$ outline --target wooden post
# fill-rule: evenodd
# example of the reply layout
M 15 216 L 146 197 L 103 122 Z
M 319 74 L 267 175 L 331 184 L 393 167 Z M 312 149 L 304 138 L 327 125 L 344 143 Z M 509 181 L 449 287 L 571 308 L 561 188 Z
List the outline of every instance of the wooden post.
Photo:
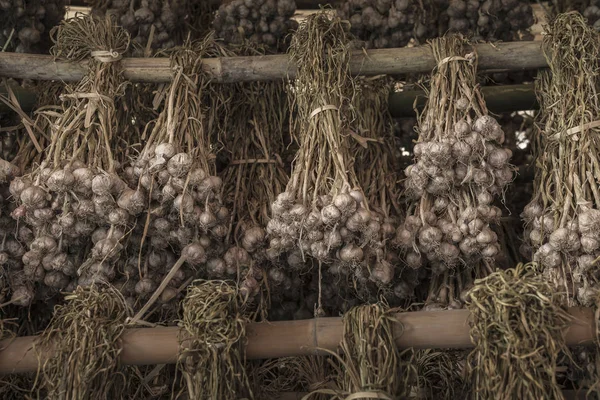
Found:
M 313 355 L 324 354 L 323 350 L 337 351 L 343 333 L 343 322 L 341 318 L 320 318 L 307 320 L 276 322 L 252 323 L 247 327 L 246 355 L 248 359 L 274 358 L 290 356 Z M 396 326 L 397 345 L 402 348 L 467 348 L 472 346 L 469 335 L 469 312 L 465 310 L 447 310 L 449 311 L 411 312 L 397 314 L 399 322 Z M 129 365 L 171 364 L 177 362 L 179 327 L 157 327 L 126 329 L 121 339 L 122 344 L 121 362 Z M 33 346 L 37 336 L 11 338 L 0 343 L 0 374 L 32 372 L 37 369 L 39 360 Z M 595 342 L 595 333 L 594 310 L 590 308 L 573 308 L 569 310 L 573 320 L 566 336 L 567 345 L 587 345 Z M 45 356 L 50 356 L 51 350 Z
M 353 52 L 349 66 L 353 74 L 370 76 L 383 74 L 396 75 L 430 72 L 435 66 L 435 60 L 428 45 L 408 48 L 379 49 Z M 295 76 L 295 67 L 289 64 L 288 55 L 273 55 L 269 56 L 212 58 L 203 60 L 204 69 L 217 81 L 226 83 L 247 81 L 276 80 Z M 8 77 L 24 79 L 79 81 L 86 71 L 85 64 L 54 60 L 51 56 L 11 53 L 0 53 L 0 77 Z M 539 42 L 512 42 L 492 44 L 479 44 L 474 46 L 478 56 L 478 65 L 480 70 L 526 70 L 546 67 L 547 63 L 542 53 Z M 124 71 L 125 79 L 135 82 L 169 82 L 172 78 L 172 71 L 169 58 L 126 58 L 121 61 Z

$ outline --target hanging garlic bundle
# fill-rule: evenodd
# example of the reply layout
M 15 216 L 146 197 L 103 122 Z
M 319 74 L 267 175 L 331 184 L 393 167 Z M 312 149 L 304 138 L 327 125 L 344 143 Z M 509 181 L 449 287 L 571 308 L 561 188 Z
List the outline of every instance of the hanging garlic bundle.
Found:
M 355 140 L 354 150 L 355 158 L 355 169 L 358 182 L 363 189 L 373 217 L 381 222 L 379 231 L 374 233 L 372 250 L 366 254 L 367 264 L 371 266 L 370 278 L 379 287 L 389 287 L 393 282 L 395 266 L 400 264 L 396 251 L 388 245 L 394 237 L 401 211 L 399 203 L 398 179 L 396 172 L 399 168 L 399 161 L 396 157 L 392 119 L 388 107 L 388 101 L 392 81 L 385 77 L 361 78 L 357 85 L 357 93 L 354 99 L 354 104 L 358 117 L 356 125 L 357 132 L 352 133 Z M 398 294 L 407 294 L 401 290 Z
M 177 295 L 178 289 L 194 272 L 189 269 L 181 269 L 183 264 L 195 268 L 206 263 L 208 269 L 216 267 L 211 263 L 222 256 L 230 213 L 221 202 L 222 180 L 216 176 L 215 158 L 211 151 L 211 141 L 219 123 L 219 110 L 224 106 L 216 97 L 208 75 L 204 72 L 201 60 L 207 57 L 226 55 L 210 35 L 201 41 L 190 43 L 173 51 L 171 58 L 174 72 L 173 80 L 163 93 L 164 107 L 145 142 L 145 147 L 134 161 L 125 171 L 127 181 L 135 188 L 127 191 L 123 200 L 139 205 L 142 210 L 147 210 L 146 216 L 137 227 L 130 241 L 134 254 L 127 264 L 128 272 L 122 283 L 126 296 L 147 297 L 154 293 L 165 274 L 170 278 L 162 280 L 169 285 L 160 289 L 161 301 L 165 302 Z M 133 287 L 128 281 L 138 282 Z
M 121 243 L 131 223 L 133 211 L 117 206 L 116 201 L 127 186 L 117 175 L 120 163 L 116 158 L 127 144 L 127 138 L 118 137 L 119 128 L 114 119 L 114 99 L 122 95 L 124 86 L 119 60 L 128 47 L 129 37 L 126 32 L 115 26 L 110 19 L 102 20 L 90 17 L 81 17 L 62 23 L 53 33 L 53 55 L 73 61 L 88 60 L 88 74 L 74 86 L 67 86 L 62 97 L 62 114 L 54 113 L 50 142 L 40 166 L 23 178 L 13 180 L 10 186 L 10 193 L 20 206 L 11 215 L 24 221 L 18 233 L 19 240 L 28 245 L 29 251 L 22 256 L 26 281 L 39 283 L 44 287 L 56 290 L 73 289 L 79 278 L 84 284 L 96 280 L 112 280 L 115 273 L 112 263 L 122 247 Z M 93 245 L 89 254 L 83 253 L 89 245 Z M 29 299 L 34 297 L 28 285 Z M 18 295 L 16 288 L 12 298 Z
M 349 72 L 350 42 L 346 24 L 336 17 L 331 20 L 323 11 L 309 16 L 302 24 L 292 39 L 290 58 L 299 66 L 290 95 L 297 110 L 296 118 L 293 122 L 293 131 L 300 144 L 293 166 L 292 175 L 286 189 L 271 206 L 272 218 L 267 226 L 267 231 L 270 236 L 269 258 L 275 259 L 286 252 L 288 266 L 293 270 L 305 269 L 307 255 L 321 263 L 332 264 L 331 268 L 338 273 L 350 274 L 363 285 L 370 277 L 364 274 L 361 265 L 373 242 L 380 240 L 381 224 L 370 212 L 353 168 L 349 126 L 352 116 L 351 107 L 354 90 L 354 83 Z
M 46 145 L 46 136 L 39 133 L 45 133 L 50 129 L 51 121 L 43 115 L 44 110 L 51 108 L 55 109 L 60 107 L 48 105 L 58 102 L 58 95 L 65 86 L 61 83 L 36 82 L 30 85 L 30 89 L 36 91 L 38 107 L 35 112 L 35 120 L 30 119 L 25 113 L 19 113 L 21 123 L 14 122 L 15 126 L 0 126 L 0 131 L 7 136 L 3 136 L 3 144 L 7 144 L 4 139 L 9 139 L 13 142 L 7 158 L 0 161 L 0 303 L 6 302 L 13 288 L 20 293 L 10 299 L 11 303 L 19 305 L 28 305 L 31 301 L 32 292 L 27 288 L 28 284 L 23 273 L 22 257 L 26 250 L 26 246 L 32 233 L 28 227 L 19 224 L 10 216 L 18 205 L 11 199 L 10 184 L 15 177 L 20 176 L 22 171 L 28 171 L 31 164 L 41 162 L 42 150 Z M 22 111 L 17 99 L 12 92 L 12 85 L 7 85 L 8 96 L 0 96 L 1 100 L 16 110 Z M 3 146 L 3 151 L 10 149 Z
M 5 303 L 11 291 L 18 291 L 20 294 L 12 298 L 13 303 L 19 305 L 29 305 L 31 295 L 24 280 L 21 258 L 25 252 L 25 248 L 20 244 L 14 234 L 17 229 L 17 225 L 10 215 L 15 207 L 10 200 L 9 184 L 15 177 L 20 175 L 20 169 L 13 164 L 5 160 L 0 158 L 0 303 Z
M 223 86 L 232 103 L 230 132 L 224 139 L 224 149 L 227 153 L 228 165 L 221 174 L 225 189 L 224 198 L 227 206 L 232 213 L 228 228 L 227 242 L 232 245 L 225 253 L 222 260 L 213 260 L 207 265 L 209 276 L 216 278 L 228 277 L 241 280 L 241 294 L 253 297 L 257 295 L 264 277 L 269 273 L 269 286 L 286 287 L 289 291 L 291 284 L 291 279 L 281 267 L 271 265 L 265 254 L 268 243 L 266 235 L 266 229 L 269 219 L 267 206 L 275 201 L 276 195 L 284 190 L 289 178 L 283 168 L 281 157 L 284 147 L 283 131 L 287 116 L 288 105 L 286 100 L 283 82 L 250 82 Z
M 255 44 L 262 44 L 274 50 L 287 48 L 286 40 L 288 35 L 296 29 L 298 25 L 296 21 L 292 19 L 296 10 L 296 4 L 294 0 L 234 0 L 222 4 L 216 14 L 213 24 L 217 36 L 224 39 L 228 43 L 243 43 L 246 39 Z
M 600 173 L 599 151 L 596 136 L 600 129 L 597 122 L 600 115 L 600 105 L 597 95 L 599 69 L 597 59 L 600 52 L 600 35 L 586 24 L 585 19 L 578 13 L 560 14 L 549 24 L 543 43 L 543 49 L 552 74 L 544 73 L 539 82 L 539 92 L 541 111 L 538 124 L 541 139 L 540 148 L 536 162 L 536 176 L 533 199 L 524 209 L 522 216 L 526 224 L 525 236 L 533 253 L 533 260 L 541 264 L 544 274 L 560 290 L 566 290 L 572 302 L 588 306 L 594 304 L 597 291 L 598 270 L 595 265 L 600 253 L 600 194 L 598 188 Z
M 497 236 L 490 227 L 501 217 L 501 210 L 492 204 L 495 196 L 502 194 L 506 186 L 513 178 L 513 168 L 508 164 L 512 152 L 501 146 L 504 141 L 504 134 L 498 122 L 489 115 L 475 80 L 476 56 L 461 37 L 451 36 L 435 40 L 431 44 L 438 65 L 432 77 L 428 101 L 418 125 L 419 139 L 414 148 L 415 163 L 406 169 L 406 193 L 415 199 L 402 226 L 398 229 L 396 240 L 406 252 L 406 264 L 411 268 L 419 269 L 427 265 L 433 275 L 428 301 L 456 307 L 462 307 L 459 298 L 475 277 L 484 276 L 494 268 L 494 261 L 500 250 Z

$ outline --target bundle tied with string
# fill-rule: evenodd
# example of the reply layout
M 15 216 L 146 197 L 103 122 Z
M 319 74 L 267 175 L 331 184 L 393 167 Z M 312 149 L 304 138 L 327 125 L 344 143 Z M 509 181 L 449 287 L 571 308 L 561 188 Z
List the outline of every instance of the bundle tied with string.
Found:
M 578 13 L 560 14 L 547 26 L 542 48 L 548 62 L 551 74 L 543 72 L 538 82 L 538 93 L 541 111 L 538 117 L 537 126 L 541 137 L 536 159 L 536 173 L 533 198 L 521 214 L 526 224 L 525 235 L 528 246 L 522 250 L 532 253 L 533 259 L 541 265 L 544 274 L 558 289 L 569 292 L 569 301 L 580 305 L 590 305 L 594 303 L 597 291 L 598 270 L 596 263 L 600 253 L 600 192 L 598 188 L 600 177 L 599 147 L 596 138 L 600 128 L 600 103 L 598 99 L 598 75 L 600 71 L 597 61 L 600 50 L 600 35 L 586 24 L 585 19 Z
M 183 379 L 182 390 L 190 399 L 207 400 L 217 399 L 232 400 L 245 397 L 250 399 L 254 398 L 250 389 L 250 384 L 245 369 L 245 358 L 243 349 L 245 337 L 245 327 L 248 321 L 244 315 L 243 304 L 234 283 L 214 280 L 210 281 L 198 280 L 190 286 L 182 305 L 182 318 L 179 324 L 182 328 L 179 339 L 180 347 L 177 365 Z
M 51 32 L 55 45 L 52 50 L 53 56 L 76 62 L 87 61 L 87 74 L 77 84 L 65 86 L 65 92 L 61 95 L 62 105 L 60 112 L 53 110 L 43 111 L 51 121 L 50 138 L 40 165 L 21 178 L 11 181 L 10 192 L 19 205 L 12 213 L 14 218 L 24 222 L 18 232 L 18 240 L 30 249 L 23 256 L 23 284 L 21 291 L 26 291 L 30 300 L 34 298 L 33 283 L 43 289 L 37 294 L 43 298 L 58 290 L 73 289 L 78 282 L 82 284 L 100 280 L 110 280 L 114 273 L 112 262 L 120 250 L 133 207 L 118 208 L 116 202 L 127 186 L 117 175 L 127 150 L 127 138 L 119 136 L 119 127 L 115 118 L 114 100 L 122 95 L 125 86 L 119 61 L 129 44 L 129 36 L 109 19 L 100 19 L 84 16 L 64 22 Z M 84 249 L 92 247 L 88 255 Z M 83 270 L 90 272 L 86 277 Z
M 147 300 L 136 317 L 141 317 L 155 302 L 168 303 L 175 299 L 196 273 L 200 266 L 208 265 L 208 260 L 221 258 L 225 250 L 224 243 L 231 212 L 222 203 L 222 180 L 216 174 L 215 156 L 212 152 L 212 141 L 227 125 L 221 121 L 227 121 L 225 98 L 203 70 L 202 58 L 224 56 L 228 54 L 214 39 L 212 35 L 207 35 L 203 40 L 191 42 L 170 52 L 174 74 L 172 82 L 159 95 L 164 106 L 157 119 L 150 124 L 144 147 L 124 171 L 125 178 L 132 188 L 122 196 L 140 207 L 136 210 L 145 212 L 132 233 L 124 276 L 119 279 L 118 285 L 131 303 L 139 299 Z
M 565 333 L 572 319 L 562 305 L 564 294 L 558 292 L 539 272 L 537 264 L 533 263 L 524 265 L 520 264 L 513 269 L 495 272 L 484 279 L 476 281 L 468 296 L 467 307 L 471 314 L 471 339 L 475 346 L 468 358 L 468 367 L 474 398 L 479 399 L 497 398 L 502 399 L 520 398 L 524 399 L 563 398 L 561 387 L 557 381 L 556 373 L 560 356 L 570 356 L 565 340 Z
M 496 120 L 488 114 L 482 95 L 475 81 L 477 58 L 466 41 L 461 36 L 449 36 L 431 41 L 431 47 L 438 64 L 432 76 L 428 99 L 417 128 L 419 138 L 414 147 L 415 163 L 406 168 L 405 191 L 412 201 L 404 222 L 398 229 L 396 241 L 406 252 L 405 260 L 408 267 L 416 269 L 427 267 L 432 275 L 427 302 L 431 308 L 444 307 L 461 308 L 465 291 L 472 283 L 473 277 L 482 277 L 492 271 L 500 246 L 497 235 L 491 228 L 502 215 L 501 210 L 493 204 L 495 197 L 503 195 L 505 188 L 513 179 L 513 168 L 509 163 L 511 151 L 503 147 L 504 133 Z
M 211 259 L 207 264 L 207 271 L 210 277 L 221 278 L 227 276 L 238 280 L 243 295 L 253 299 L 264 285 L 267 274 L 271 285 L 286 290 L 291 289 L 292 281 L 281 266 L 272 266 L 266 256 L 267 242 L 266 228 L 269 221 L 268 205 L 276 200 L 276 196 L 284 190 L 289 178 L 286 172 L 280 155 L 284 149 L 284 130 L 288 112 L 288 106 L 283 81 L 279 82 L 254 82 L 224 85 L 222 89 L 229 95 L 231 131 L 222 139 L 224 143 L 223 149 L 228 160 L 227 166 L 221 173 L 224 189 L 224 201 L 231 213 L 226 241 L 229 246 L 221 259 Z M 250 47 L 238 50 L 243 54 L 265 54 L 261 49 Z
M 362 285 L 370 277 L 363 274 L 364 268 L 353 268 L 361 265 L 373 242 L 380 240 L 381 222 L 371 213 L 353 168 L 352 144 L 349 127 L 354 117 L 351 106 L 354 93 L 354 82 L 349 72 L 350 40 L 346 24 L 337 17 L 331 18 L 323 11 L 307 17 L 293 37 L 290 49 L 291 60 L 299 65 L 296 77 L 289 91 L 293 108 L 298 111 L 292 122 L 292 132 L 300 146 L 292 167 L 292 174 L 286 188 L 271 205 L 272 218 L 266 228 L 270 236 L 269 256 L 274 260 L 285 253 L 289 267 L 293 269 L 306 269 L 305 259 L 309 256 L 321 263 L 331 264 L 338 275 L 343 268 L 355 276 Z
M 123 298 L 115 289 L 109 286 L 93 286 L 86 288 L 78 287 L 74 292 L 65 296 L 66 303 L 55 308 L 53 318 L 36 343 L 34 349 L 40 360 L 34 390 L 38 398 L 43 392 L 49 399 L 95 399 L 116 398 L 127 385 L 127 380 L 119 363 L 119 356 L 121 352 L 120 338 L 125 328 L 125 320 L 129 313 Z

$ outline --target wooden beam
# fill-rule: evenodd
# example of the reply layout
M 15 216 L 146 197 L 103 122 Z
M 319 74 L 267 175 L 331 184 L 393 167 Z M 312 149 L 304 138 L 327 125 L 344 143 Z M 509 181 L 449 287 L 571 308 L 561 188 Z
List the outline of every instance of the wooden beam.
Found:
M 248 359 L 274 358 L 290 356 L 313 355 L 324 354 L 323 350 L 337 351 L 343 333 L 343 323 L 341 318 L 319 318 L 307 320 L 276 322 L 252 323 L 247 327 L 246 355 Z M 401 313 L 397 315 L 399 323 L 395 327 L 398 347 L 403 348 L 468 348 L 472 346 L 470 339 L 468 322 L 469 314 L 468 310 L 450 310 L 446 311 L 418 312 Z M 178 339 L 179 327 L 157 327 L 128 329 L 124 332 L 121 341 L 122 349 L 121 362 L 129 365 L 171 364 L 176 362 L 179 344 Z M 37 336 L 11 338 L 0 343 L 0 374 L 32 372 L 36 370 L 40 361 L 33 347 Z M 595 343 L 595 327 L 594 310 L 590 308 L 573 308 L 569 310 L 573 320 L 566 334 L 566 340 L 569 345 L 586 345 Z M 47 357 L 51 355 L 51 349 L 43 355 Z
M 350 68 L 353 74 L 370 76 L 383 74 L 396 75 L 430 72 L 435 66 L 435 60 L 428 45 L 408 48 L 380 49 L 354 52 L 351 57 Z M 273 56 L 235 57 L 204 59 L 203 64 L 205 69 L 215 80 L 226 83 L 230 82 L 276 80 L 294 76 L 295 68 L 289 64 L 288 55 L 271 55 Z M 86 71 L 84 63 L 75 63 L 54 60 L 51 56 L 11 53 L 0 53 L 0 77 L 7 77 L 25 79 L 79 81 Z M 509 42 L 505 43 L 475 45 L 480 70 L 526 70 L 546 67 L 547 63 L 541 51 L 539 42 Z M 127 58 L 122 60 L 125 78 L 135 82 L 169 82 L 173 76 L 169 58 Z

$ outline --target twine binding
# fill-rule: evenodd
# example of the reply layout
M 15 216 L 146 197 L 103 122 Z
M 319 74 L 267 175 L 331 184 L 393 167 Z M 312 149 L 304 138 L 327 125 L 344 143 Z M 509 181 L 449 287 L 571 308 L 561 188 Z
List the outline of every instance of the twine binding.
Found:
M 309 117 L 309 119 L 311 119 L 320 113 L 327 110 L 333 110 L 338 111 L 339 109 L 334 105 L 329 104 L 321 107 L 319 107 L 312 111 Z
M 122 59 L 122 55 L 116 51 L 110 50 L 97 50 L 91 52 L 91 56 L 97 60 L 104 63 L 109 63 L 118 61 Z
M 476 53 L 473 52 L 466 54 L 465 57 L 459 56 L 453 56 L 447 57 L 443 59 L 437 64 L 437 68 L 441 67 L 444 64 L 455 61 L 464 61 L 470 63 L 474 62 L 475 56 L 475 54 Z

